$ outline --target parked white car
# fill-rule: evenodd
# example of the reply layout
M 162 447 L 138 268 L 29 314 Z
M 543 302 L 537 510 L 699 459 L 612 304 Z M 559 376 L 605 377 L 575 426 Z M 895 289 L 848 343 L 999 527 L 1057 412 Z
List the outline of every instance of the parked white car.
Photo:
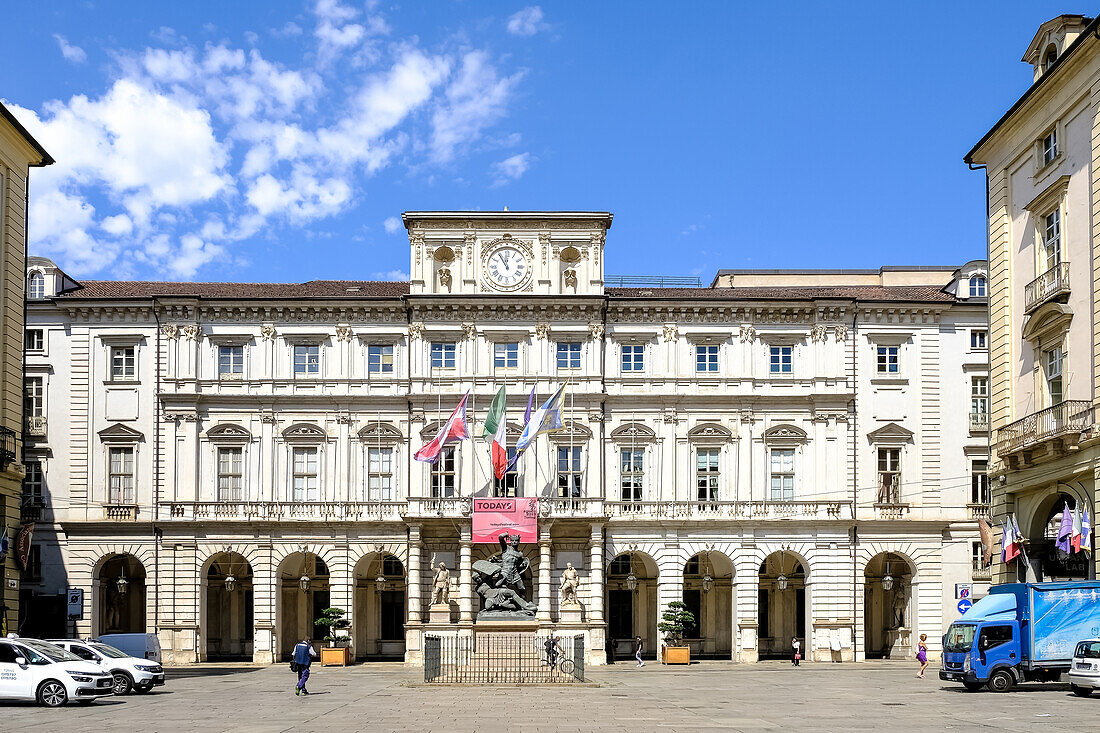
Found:
M 113 676 L 114 682 L 114 695 L 126 695 L 132 690 L 143 694 L 149 692 L 153 687 L 165 684 L 165 674 L 161 665 L 155 661 L 134 657 L 114 647 L 95 640 L 51 639 L 49 642 L 67 650 L 83 660 L 96 664 Z
M 1076 647 L 1068 675 L 1068 679 L 1072 691 L 1079 696 L 1089 696 L 1095 688 L 1100 687 L 1100 639 L 1087 639 L 1079 642 Z
M 0 640 L 0 700 L 35 701 L 42 705 L 53 707 L 61 706 L 72 700 L 86 704 L 93 702 L 96 698 L 113 694 L 113 678 L 97 665 L 82 660 L 64 649 L 42 641 L 11 636 Z

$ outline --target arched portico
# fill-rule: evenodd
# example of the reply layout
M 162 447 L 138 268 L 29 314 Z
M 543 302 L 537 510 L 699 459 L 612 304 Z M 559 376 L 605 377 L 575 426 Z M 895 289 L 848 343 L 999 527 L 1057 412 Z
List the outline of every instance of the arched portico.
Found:
M 917 638 L 915 604 L 915 566 L 909 558 L 895 551 L 877 553 L 866 564 L 864 570 L 864 654 L 867 659 L 898 658 L 909 658 L 915 655 L 913 639 Z
M 657 653 L 657 603 L 658 565 L 652 557 L 644 552 L 635 551 L 620 554 L 614 557 L 607 567 L 605 604 L 607 623 L 607 634 L 617 659 L 632 657 L 634 653 L 634 637 L 641 636 L 644 642 L 644 657 L 655 658 Z
M 799 638 L 804 659 L 810 658 L 807 641 L 812 639 L 808 574 L 808 563 L 800 554 L 787 550 L 780 550 L 767 556 L 759 566 L 758 607 L 758 639 L 760 659 L 790 659 L 793 654 L 792 638 Z
M 331 606 L 329 571 L 328 565 L 319 555 L 309 551 L 299 551 L 287 555 L 279 565 L 278 574 L 279 600 L 277 608 L 278 647 L 281 660 L 289 659 L 295 644 L 307 636 L 311 638 L 317 647 L 323 645 L 324 628 L 315 626 L 313 622 L 322 615 L 323 610 Z
M 354 568 L 354 612 L 352 616 L 355 654 L 358 660 L 403 660 L 405 652 L 405 624 L 407 616 L 406 574 L 403 564 L 395 555 L 384 552 L 374 552 L 362 557 Z
M 133 555 L 126 553 L 118 553 L 103 557 L 94 572 L 94 588 L 96 592 L 97 618 L 93 634 L 126 633 L 143 633 L 147 631 L 146 620 L 146 571 L 141 561 Z
M 202 621 L 200 627 L 200 639 L 204 642 L 200 651 L 201 658 L 209 661 L 253 661 L 254 609 L 254 588 L 252 567 L 248 560 L 237 552 L 228 551 L 214 554 L 204 563 L 201 578 L 201 597 Z
M 685 642 L 691 647 L 692 658 L 713 658 L 730 659 L 732 655 L 734 632 L 733 587 L 733 562 L 724 554 L 717 551 L 705 551 L 688 558 L 683 570 L 683 601 L 696 618 L 695 627 L 685 632 Z

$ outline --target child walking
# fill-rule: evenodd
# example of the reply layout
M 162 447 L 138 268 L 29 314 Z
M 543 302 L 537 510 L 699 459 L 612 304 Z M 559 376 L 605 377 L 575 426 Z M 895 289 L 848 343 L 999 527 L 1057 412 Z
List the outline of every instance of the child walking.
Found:
M 926 642 L 927 638 L 927 634 L 921 634 L 918 646 L 917 660 L 920 662 L 920 670 L 917 677 L 923 679 L 925 670 L 928 664 L 927 657 L 927 647 Z

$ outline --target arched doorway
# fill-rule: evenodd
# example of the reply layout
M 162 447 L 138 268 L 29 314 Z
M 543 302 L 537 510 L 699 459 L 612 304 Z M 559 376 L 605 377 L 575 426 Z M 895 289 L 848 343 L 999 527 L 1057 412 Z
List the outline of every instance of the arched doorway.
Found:
M 800 640 L 804 660 L 811 658 L 806 641 L 811 637 L 808 626 L 808 596 L 806 582 L 805 560 L 795 553 L 788 551 L 779 551 L 767 556 L 759 567 L 758 613 L 758 639 L 760 659 L 790 659 L 793 654 L 792 639 L 796 637 Z
M 104 560 L 97 573 L 96 582 L 99 591 L 98 626 L 97 634 L 122 633 L 146 633 L 146 574 L 142 563 L 131 554 L 115 554 Z
M 250 564 L 243 556 L 235 552 L 222 552 L 209 559 L 204 581 L 205 598 L 204 617 L 205 658 L 209 661 L 251 661 L 253 657 L 253 572 Z
M 1027 550 L 1032 567 L 1031 571 L 1037 581 L 1063 581 L 1089 579 L 1091 562 L 1086 552 L 1073 552 L 1067 553 L 1056 546 L 1064 512 L 1075 512 L 1078 502 L 1077 498 L 1064 491 L 1050 496 L 1039 504 L 1032 523 Z
M 897 553 L 885 552 L 873 556 L 865 568 L 864 607 L 864 651 L 866 659 L 910 658 L 914 655 L 913 642 L 915 635 L 915 616 L 912 612 L 914 592 L 912 567 L 908 559 Z
M 280 591 L 279 648 L 282 659 L 289 659 L 295 644 L 307 636 L 315 642 L 315 646 L 323 646 L 323 638 L 326 632 L 325 628 L 315 626 L 314 621 L 322 616 L 322 611 L 330 606 L 329 571 L 323 559 L 312 552 L 295 552 L 285 558 L 279 566 Z
M 657 658 L 657 590 L 658 568 L 655 561 L 647 554 L 639 552 L 618 554 L 608 565 L 607 571 L 605 607 L 608 626 L 607 632 L 609 643 L 617 659 L 633 658 L 634 652 L 634 637 L 641 636 L 644 641 L 644 658 Z
M 361 660 L 403 660 L 405 652 L 405 627 L 407 612 L 405 569 L 399 559 L 393 555 L 375 553 L 362 558 L 355 567 L 355 594 L 353 619 L 356 657 Z
M 683 601 L 695 617 L 696 622 L 694 627 L 685 631 L 685 642 L 691 647 L 692 658 L 715 658 L 730 659 L 732 655 L 733 633 L 733 597 L 732 590 L 733 564 L 723 553 L 705 551 L 690 558 L 685 564 L 683 572 Z

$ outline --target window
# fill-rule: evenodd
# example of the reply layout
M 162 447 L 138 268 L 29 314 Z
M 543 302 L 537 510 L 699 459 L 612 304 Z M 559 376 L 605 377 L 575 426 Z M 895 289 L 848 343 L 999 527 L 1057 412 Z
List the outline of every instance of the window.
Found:
M 989 649 L 1012 641 L 1013 637 L 1012 625 L 999 625 L 997 626 L 987 626 L 982 628 L 979 634 L 978 647 L 979 651 L 985 651 Z
M 513 497 L 517 496 L 518 482 L 518 465 L 515 461 L 516 451 L 514 447 L 510 447 L 506 449 L 508 462 L 504 477 L 500 479 L 493 478 L 493 495 L 497 497 Z
M 431 494 L 433 498 L 455 497 L 456 478 L 455 465 L 455 451 L 453 447 L 445 448 L 437 463 L 431 465 L 431 479 L 430 484 Z
M 294 375 L 319 375 L 320 349 L 320 345 L 296 345 L 293 352 L 294 360 Z
M 719 448 L 708 448 L 696 450 L 697 463 L 696 468 L 697 500 L 701 502 L 713 502 L 718 500 L 719 472 Z
M 387 555 L 383 561 L 383 576 L 390 578 L 401 578 L 405 575 L 403 567 L 398 559 L 391 555 Z
M 38 418 L 44 416 L 44 379 L 41 377 L 27 377 L 24 381 L 24 416 L 26 419 L 33 418 Z
M 243 354 L 244 350 L 243 346 L 218 346 L 218 373 L 220 378 L 233 379 L 240 379 L 243 375 Z
M 879 489 L 877 502 L 881 504 L 900 504 L 900 448 L 879 448 L 878 455 Z
M 990 504 L 989 478 L 987 474 L 988 464 L 988 460 L 974 460 L 971 465 L 972 475 L 972 486 L 971 503 L 978 504 Z
M 455 357 L 456 345 L 452 342 L 432 342 L 430 349 L 431 368 L 455 368 Z
M 1062 379 L 1063 353 L 1061 348 L 1055 348 L 1043 352 L 1043 361 L 1049 406 L 1055 405 L 1063 401 L 1063 383 Z
M 1042 140 L 1041 144 L 1043 165 L 1047 165 L 1054 161 L 1058 154 L 1057 129 L 1050 131 Z
M 972 330 L 970 333 L 970 345 L 972 350 L 983 350 L 987 349 L 987 331 L 983 330 Z
M 1052 44 L 1047 49 L 1044 55 L 1043 66 L 1044 72 L 1049 70 L 1057 60 L 1057 48 Z
M 631 559 L 629 555 L 624 554 L 615 557 L 609 566 L 608 573 L 611 576 L 625 577 L 631 574 L 632 570 L 631 565 Z
M 133 379 L 136 373 L 135 368 L 135 346 L 124 346 L 122 347 L 112 347 L 110 351 L 110 375 L 112 379 Z
M 1044 261 L 1043 266 L 1044 271 L 1049 271 L 1058 265 L 1061 261 L 1061 252 L 1060 243 L 1061 239 L 1060 210 L 1055 209 L 1044 217 L 1044 227 L 1042 239 Z
M 319 500 L 318 448 L 312 447 L 294 447 L 292 453 L 293 489 L 293 501 L 298 502 L 308 501 L 313 502 Z
M 498 343 L 494 345 L 494 368 L 516 368 L 518 365 L 518 343 Z
M 988 414 L 988 377 L 972 377 L 971 382 L 971 414 L 977 416 L 984 416 Z
M 986 282 L 986 278 L 980 275 L 976 275 L 969 278 L 969 297 L 986 297 L 987 293 Z
M 980 573 L 987 572 L 992 564 L 991 560 L 988 564 L 985 560 L 984 549 L 980 541 L 978 542 L 972 542 L 972 571 Z
M 23 481 L 22 494 L 22 506 L 36 507 L 43 506 L 43 493 L 44 483 L 41 463 L 37 461 L 28 461 L 26 464 L 26 474 Z
M 641 501 L 642 497 L 644 471 L 643 467 L 644 449 L 638 448 L 623 448 L 621 452 L 621 467 L 620 472 L 621 500 L 625 502 L 634 502 Z
M 696 368 L 697 372 L 718 372 L 718 345 L 696 345 Z
M 116 505 L 126 505 L 135 503 L 134 487 L 134 449 L 130 447 L 111 447 L 109 451 L 109 464 L 108 503 Z
M 34 351 L 42 351 L 44 348 L 44 333 L 42 329 L 29 329 L 25 331 L 24 340 L 24 349 L 29 352 Z
M 372 345 L 368 347 L 368 373 L 377 374 L 389 374 L 393 373 L 394 367 L 394 347 L 391 345 Z
M 219 448 L 217 452 L 217 501 L 222 502 L 239 502 L 243 500 L 242 481 L 242 465 L 243 449 L 238 447 Z
M 622 348 L 622 372 L 641 372 L 644 368 L 644 345 L 624 345 Z
M 393 501 L 392 489 L 393 483 L 393 448 L 368 448 L 368 488 L 367 501 Z
M 581 342 L 557 343 L 557 369 L 579 369 L 581 365 Z
M 899 352 L 899 347 L 895 346 L 879 346 L 877 349 L 877 374 L 897 374 L 899 371 L 899 362 L 898 358 Z
M 581 456 L 582 452 L 581 446 L 558 446 L 557 452 L 558 458 L 558 496 L 566 498 L 577 498 L 582 496 Z
M 792 370 L 792 357 L 793 347 L 789 346 L 774 346 L 770 348 L 770 372 L 774 374 L 790 374 Z
M 774 501 L 787 500 L 794 500 L 794 448 L 773 448 L 771 452 L 770 473 L 770 499 Z
M 27 295 L 28 299 L 41 299 L 45 297 L 45 274 L 38 272 L 30 273 L 28 284 Z

